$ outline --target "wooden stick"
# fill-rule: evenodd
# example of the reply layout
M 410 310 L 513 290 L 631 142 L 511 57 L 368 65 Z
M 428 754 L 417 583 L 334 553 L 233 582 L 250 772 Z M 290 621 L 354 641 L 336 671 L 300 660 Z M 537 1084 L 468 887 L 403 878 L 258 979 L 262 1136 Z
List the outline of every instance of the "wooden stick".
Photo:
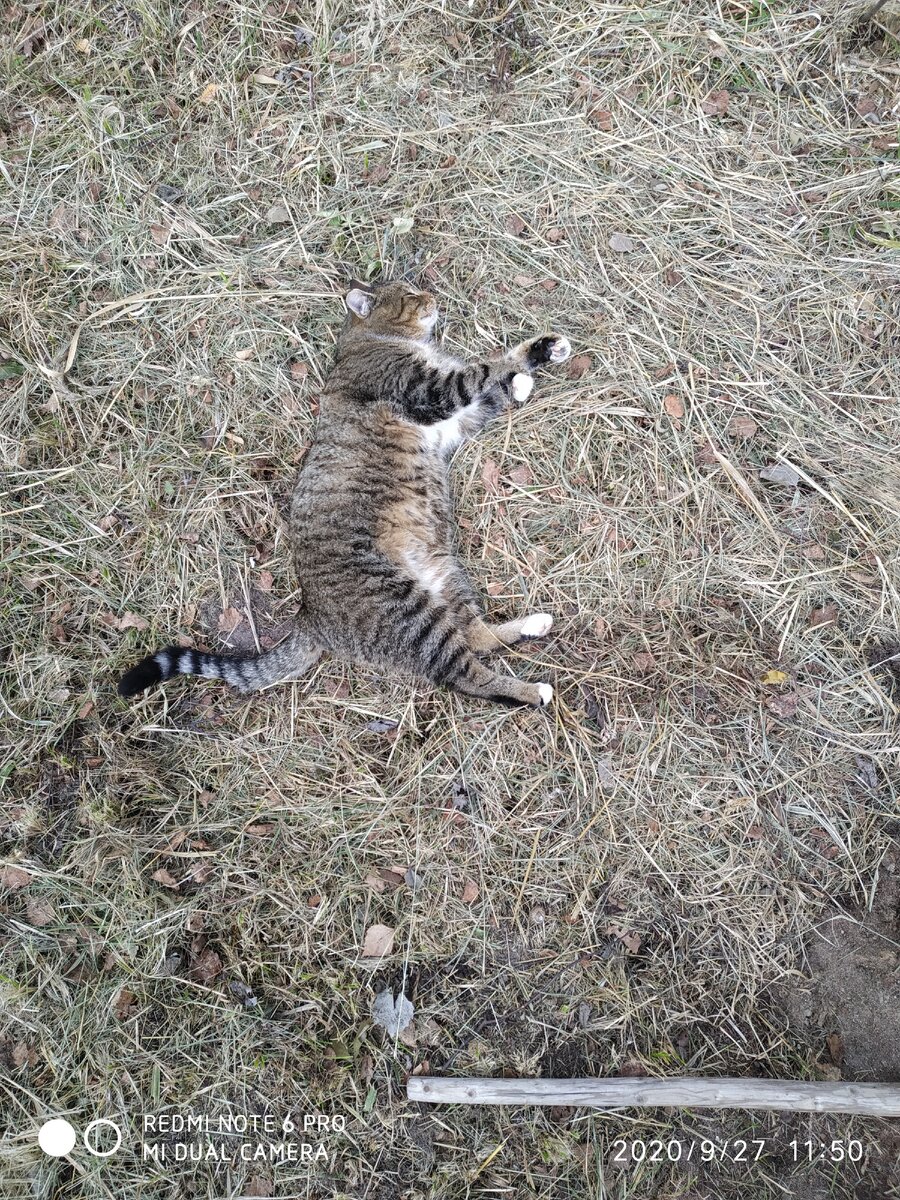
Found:
M 680 1078 L 664 1079 L 632 1078 L 524 1079 L 456 1078 L 410 1076 L 407 1083 L 407 1099 L 426 1102 L 495 1105 L 563 1105 L 610 1109 L 630 1107 L 729 1108 L 863 1114 L 884 1117 L 900 1117 L 900 1084 L 839 1082 L 806 1082 L 752 1078 Z

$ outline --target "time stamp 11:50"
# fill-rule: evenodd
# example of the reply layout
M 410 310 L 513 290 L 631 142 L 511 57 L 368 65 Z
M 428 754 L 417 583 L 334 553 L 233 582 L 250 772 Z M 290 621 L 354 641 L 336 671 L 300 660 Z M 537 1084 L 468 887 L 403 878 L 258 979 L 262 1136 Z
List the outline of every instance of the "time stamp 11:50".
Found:
M 860 1163 L 865 1155 L 865 1145 L 858 1139 L 838 1140 L 826 1142 L 810 1139 L 776 1143 L 770 1138 L 716 1140 L 704 1138 L 696 1139 L 618 1139 L 612 1143 L 611 1162 L 623 1165 L 644 1162 L 757 1162 L 767 1153 L 789 1154 L 794 1162 Z

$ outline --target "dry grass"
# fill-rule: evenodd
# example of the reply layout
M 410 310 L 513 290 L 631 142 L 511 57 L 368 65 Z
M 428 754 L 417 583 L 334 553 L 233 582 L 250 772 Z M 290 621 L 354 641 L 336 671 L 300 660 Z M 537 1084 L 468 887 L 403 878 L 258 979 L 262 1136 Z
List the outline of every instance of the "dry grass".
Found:
M 898 639 L 898 406 L 896 41 L 849 9 L 761 3 L 378 5 L 75 6 L 57 2 L 6 6 L 7 103 L 0 121 L 0 431 L 3 459 L 5 809 L 1 856 L 30 872 L 30 884 L 9 893 L 3 947 L 3 1196 L 691 1197 L 860 1195 L 857 1168 L 792 1168 L 785 1142 L 799 1130 L 878 1133 L 863 1122 L 794 1122 L 755 1167 L 609 1166 L 613 1138 L 776 1128 L 731 1115 L 410 1111 L 403 1080 L 426 1060 L 434 1073 L 758 1073 L 816 1078 L 825 1051 L 793 1038 L 766 990 L 798 969 L 801 938 L 834 897 L 866 905 L 897 827 L 897 709 L 867 665 L 867 648 Z M 117 673 L 173 633 L 216 644 L 218 614 L 232 606 L 243 616 L 230 644 L 273 638 L 294 604 L 281 512 L 312 427 L 317 387 L 328 371 L 344 278 L 418 269 L 442 298 L 448 344 L 465 353 L 551 327 L 567 333 L 590 364 L 580 378 L 547 375 L 526 410 L 463 450 L 455 462 L 463 552 L 497 616 L 539 609 L 556 614 L 554 636 L 514 665 L 558 687 L 553 714 L 511 713 L 327 661 L 308 682 L 247 699 L 198 682 L 125 706 L 112 692 Z M 347 1114 L 329 1175 L 300 1167 L 153 1167 L 133 1156 L 141 1111 L 285 1112 L 290 1108 Z M 125 1123 L 127 1154 L 60 1164 L 32 1148 L 36 1123 L 65 1112 L 80 1129 L 97 1114 Z M 416 1047 L 392 1043 L 369 1023 L 374 987 L 403 984 L 416 1002 Z M 376 920 L 396 928 L 395 954 L 375 974 L 359 962 L 363 931 Z M 373 889 L 366 876 L 394 865 L 415 867 L 422 886 Z M 761 468 L 790 464 L 800 486 L 764 482 Z M 709 94 L 725 91 L 727 112 L 704 112 Z M 482 482 L 489 458 L 500 468 L 499 491 Z M 243 1007 L 233 982 L 252 987 L 257 1004 Z M 399 722 L 396 734 L 367 728 L 377 718 Z M 118 628 L 131 612 L 150 628 Z

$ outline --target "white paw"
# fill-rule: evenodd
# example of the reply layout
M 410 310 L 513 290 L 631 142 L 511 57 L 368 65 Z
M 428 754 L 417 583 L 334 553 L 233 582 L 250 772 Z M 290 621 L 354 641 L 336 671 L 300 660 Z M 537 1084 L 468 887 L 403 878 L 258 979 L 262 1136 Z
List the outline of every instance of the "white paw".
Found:
M 550 349 L 550 362 L 555 363 L 559 363 L 565 361 L 571 355 L 571 345 L 568 339 L 564 335 L 555 339 Z
M 547 706 L 552 702 L 554 693 L 553 687 L 545 683 L 541 683 L 537 685 L 540 698 L 540 702 L 541 706 Z
M 522 623 L 521 632 L 523 637 L 537 638 L 542 637 L 549 631 L 553 623 L 553 619 L 551 615 L 543 613 L 537 613 L 528 616 Z
M 528 398 L 532 391 L 534 386 L 534 380 L 530 376 L 523 373 L 517 373 L 512 377 L 511 390 L 512 396 L 515 402 L 521 403 Z

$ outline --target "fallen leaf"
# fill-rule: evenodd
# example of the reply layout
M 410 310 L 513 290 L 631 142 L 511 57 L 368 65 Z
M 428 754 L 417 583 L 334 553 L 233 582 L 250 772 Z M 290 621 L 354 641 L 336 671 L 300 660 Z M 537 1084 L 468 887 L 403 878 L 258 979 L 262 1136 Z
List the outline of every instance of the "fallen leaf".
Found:
M 792 467 L 783 463 L 776 463 L 760 470 L 759 476 L 762 480 L 786 487 L 794 488 L 800 483 L 800 476 Z
M 547 242 L 551 244 L 558 244 L 565 238 L 565 231 L 559 227 L 553 227 L 548 229 L 545 235 Z
M 207 946 L 195 959 L 191 968 L 191 974 L 199 983 L 209 984 L 220 974 L 223 968 L 222 960 L 216 951 Z
M 507 231 L 514 236 L 522 236 L 525 232 L 527 227 L 525 222 L 521 217 L 514 213 L 510 213 L 506 215 L 505 226 Z
M 396 733 L 399 727 L 399 722 L 389 719 L 376 719 L 367 723 L 365 727 L 368 731 L 379 734 L 387 734 Z
M 610 249 L 618 253 L 626 253 L 635 250 L 636 244 L 632 238 L 626 234 L 619 232 L 615 232 L 610 237 L 608 242 Z
M 653 654 L 648 652 L 637 652 L 632 657 L 632 662 L 635 670 L 645 675 L 656 668 L 656 660 Z
M 461 895 L 461 901 L 465 904 L 471 904 L 479 897 L 479 889 L 476 883 L 471 879 L 466 879 Z
M 239 361 L 249 361 L 254 358 L 256 352 L 255 347 L 248 347 L 235 351 L 235 359 Z
M 24 1041 L 18 1041 L 12 1048 L 10 1052 L 10 1057 L 15 1067 L 20 1068 L 28 1064 L 34 1065 L 37 1057 L 29 1049 L 28 1044 Z
M 684 407 L 683 402 L 677 394 L 671 393 L 665 396 L 663 402 L 664 409 L 669 416 L 676 420 L 684 417 Z
M 810 628 L 836 624 L 838 619 L 839 611 L 837 604 L 833 602 L 829 602 L 821 607 L 811 611 L 808 619 L 808 623 Z
M 707 96 L 701 103 L 701 109 L 705 115 L 721 117 L 727 113 L 730 97 L 729 92 L 725 89 L 711 92 Z
M 647 1076 L 648 1072 L 642 1063 L 634 1059 L 627 1059 L 620 1065 L 618 1073 L 619 1077 L 633 1077 L 638 1078 Z
M 188 868 L 186 874 L 190 880 L 198 884 L 205 884 L 213 875 L 215 869 L 207 862 L 202 860 L 192 863 Z
M 482 471 L 482 479 L 487 491 L 492 494 L 499 494 L 500 490 L 500 467 L 493 458 L 489 457 L 485 459 Z
M 403 885 L 405 880 L 406 867 L 401 865 L 396 865 L 391 868 L 377 868 L 377 873 L 380 878 L 391 891 L 395 890 Z
M 404 879 L 407 885 L 414 893 L 420 890 L 424 883 L 424 879 L 411 867 L 404 872 Z
M 0 869 L 0 886 L 4 887 L 10 890 L 18 890 L 29 886 L 32 881 L 31 875 L 27 872 L 15 866 L 10 865 Z
M 749 439 L 755 436 L 758 428 L 758 424 L 752 417 L 744 415 L 735 415 L 727 422 L 726 430 L 730 437 Z
M 132 628 L 142 631 L 146 631 L 149 627 L 149 621 L 132 612 L 128 611 L 116 620 L 116 627 L 120 632 Z
M 178 882 L 166 868 L 161 868 L 153 872 L 152 879 L 165 887 L 174 889 L 178 887 Z
M 592 363 L 592 358 L 590 354 L 581 354 L 575 356 L 570 360 L 566 369 L 567 378 L 574 380 L 581 379 L 591 367 Z
M 70 233 L 77 229 L 77 216 L 74 209 L 62 202 L 53 209 L 49 219 L 49 226 L 54 229 L 62 233 Z
M 152 240 L 159 246 L 166 246 L 170 238 L 172 230 L 170 226 L 158 224 L 153 224 L 149 227 Z
M 231 605 L 220 613 L 218 620 L 218 631 L 225 634 L 230 634 L 234 632 L 244 619 L 242 614 Z
M 776 669 L 770 669 L 760 678 L 760 682 L 766 686 L 775 686 L 783 684 L 789 680 L 789 676 L 786 672 Z
M 642 938 L 635 930 L 620 926 L 612 925 L 607 928 L 607 933 L 617 937 L 623 944 L 629 953 L 636 954 L 639 950 L 642 943 Z
M 596 107 L 588 108 L 587 119 L 597 126 L 601 131 L 610 132 L 613 127 L 612 116 L 611 112 L 607 109 Z
M 156 194 L 163 202 L 173 204 L 183 199 L 184 195 L 183 189 L 161 181 L 156 188 Z M 99 190 L 98 195 L 94 197 L 95 202 L 99 195 Z
M 294 381 L 301 382 L 306 379 L 309 373 L 309 366 L 304 362 L 296 360 L 292 360 L 290 364 L 290 370 L 291 376 Z
M 117 995 L 113 1005 L 113 1010 L 116 1017 L 121 1021 L 124 1021 L 136 1011 L 135 996 L 128 988 L 122 987 Z
M 508 476 L 509 480 L 519 486 L 524 487 L 530 485 L 533 481 L 532 472 L 527 464 L 520 464 L 509 471 Z
M 289 210 L 284 206 L 280 204 L 275 204 L 270 207 L 266 213 L 265 220 L 271 224 L 286 224 L 291 222 L 291 216 Z
M 37 928 L 43 928 L 53 923 L 57 918 L 57 914 L 49 901 L 32 897 L 28 897 L 26 901 L 26 914 L 28 923 Z
M 370 169 L 363 172 L 363 178 L 367 183 L 375 185 L 384 183 L 390 177 L 390 168 L 388 164 L 384 162 L 380 162 L 373 165 Z
M 251 1008 L 256 1006 L 258 1002 L 256 997 L 252 989 L 242 981 L 238 980 L 228 980 L 228 989 L 232 996 L 246 1008 Z
M 361 952 L 363 958 L 381 958 L 389 954 L 393 948 L 394 930 L 390 927 L 380 924 L 374 924 L 366 931 Z
M 765 707 L 776 716 L 785 719 L 795 717 L 799 701 L 798 691 L 792 690 L 784 693 L 768 696 L 765 700 Z
M 198 97 L 198 103 L 206 105 L 210 104 L 215 97 L 218 89 L 218 85 L 210 81 L 204 88 Z
M 205 921 L 203 913 L 197 911 L 191 912 L 185 921 L 185 928 L 188 932 L 195 933 L 199 933 L 203 931 Z
M 517 274 L 513 276 L 513 281 L 518 287 L 525 288 L 533 287 L 536 283 L 535 277 L 524 274 Z
M 381 992 L 377 994 L 372 1004 L 371 1013 L 374 1023 L 392 1037 L 397 1037 L 402 1031 L 408 1027 L 414 1016 L 414 1007 L 410 1000 L 401 991 L 395 999 L 391 990 L 386 988 Z
M 467 788 L 458 780 L 453 781 L 450 797 L 450 802 L 453 810 L 460 812 L 470 809 L 470 798 Z
M 264 569 L 260 571 L 258 583 L 259 589 L 266 593 L 271 593 L 274 583 L 274 577 L 271 571 Z

